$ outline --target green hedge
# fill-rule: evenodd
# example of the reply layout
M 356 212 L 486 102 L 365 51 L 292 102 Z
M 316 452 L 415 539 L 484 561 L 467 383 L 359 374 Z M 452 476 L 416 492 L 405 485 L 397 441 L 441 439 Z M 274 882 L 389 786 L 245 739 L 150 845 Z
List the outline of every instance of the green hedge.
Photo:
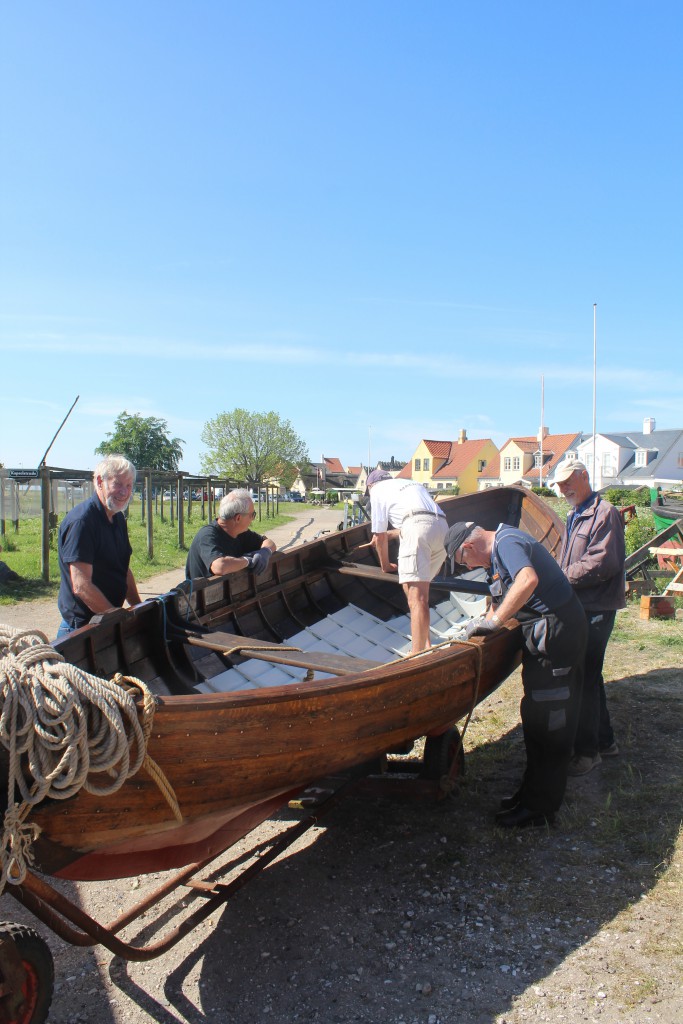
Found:
M 634 504 L 639 507 L 646 508 L 650 508 L 650 491 L 649 487 L 642 487 L 637 489 L 619 488 L 609 488 L 604 493 L 604 498 L 615 506 L 622 506 Z

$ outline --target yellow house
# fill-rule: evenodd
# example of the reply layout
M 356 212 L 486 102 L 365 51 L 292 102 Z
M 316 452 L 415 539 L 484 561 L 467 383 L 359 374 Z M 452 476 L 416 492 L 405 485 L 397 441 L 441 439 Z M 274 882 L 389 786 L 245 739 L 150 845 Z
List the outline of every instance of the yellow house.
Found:
M 466 430 L 461 430 L 457 441 L 422 440 L 417 447 L 408 466 L 401 472 L 400 476 L 409 476 L 413 481 L 422 483 L 431 491 L 443 490 L 452 487 L 457 487 L 460 493 L 472 493 L 477 490 L 479 477 L 485 471 L 486 467 L 498 454 L 498 449 L 490 439 L 467 440 Z

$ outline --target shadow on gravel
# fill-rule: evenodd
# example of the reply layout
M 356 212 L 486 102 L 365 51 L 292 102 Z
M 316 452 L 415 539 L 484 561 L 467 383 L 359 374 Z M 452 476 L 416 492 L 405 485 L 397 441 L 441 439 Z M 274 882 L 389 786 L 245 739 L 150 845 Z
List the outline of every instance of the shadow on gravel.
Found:
M 683 792 L 683 692 L 679 673 L 658 671 L 612 682 L 607 693 L 622 753 L 587 776 L 570 783 L 565 806 L 554 828 L 508 835 L 495 827 L 492 816 L 500 799 L 516 782 L 524 761 L 521 729 L 516 728 L 468 753 L 467 773 L 454 799 L 437 805 L 349 798 L 300 842 L 296 851 L 276 862 L 161 962 L 165 985 L 154 985 L 144 965 L 112 961 L 108 998 L 131 999 L 145 1016 L 127 1006 L 115 1017 L 108 1009 L 106 992 L 97 998 L 97 1020 L 245 1024 L 317 1021 L 326 1024 L 424 1022 L 489 1024 L 512 1007 L 523 992 L 532 991 L 618 915 L 652 891 L 677 841 Z M 55 1021 L 81 1020 L 67 1015 L 68 985 L 55 998 Z M 159 931 L 155 924 L 143 933 L 147 941 Z M 77 953 L 83 964 L 90 964 L 93 953 Z

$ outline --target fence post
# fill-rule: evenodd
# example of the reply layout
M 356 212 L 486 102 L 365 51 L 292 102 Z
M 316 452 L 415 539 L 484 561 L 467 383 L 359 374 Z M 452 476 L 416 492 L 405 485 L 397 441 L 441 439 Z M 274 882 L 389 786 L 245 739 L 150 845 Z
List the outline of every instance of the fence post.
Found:
M 152 500 L 152 474 L 150 470 L 146 475 L 147 522 L 147 550 L 149 559 L 153 559 L 153 553 L 154 549 L 153 542 L 153 523 Z
M 183 488 L 183 478 L 180 473 L 176 480 L 177 508 L 178 542 L 179 549 L 184 549 L 184 513 L 183 496 L 182 492 Z
M 41 540 L 41 573 L 42 579 L 45 583 L 49 583 L 49 552 L 50 530 L 50 487 L 49 472 L 46 466 L 40 467 L 41 493 L 41 511 L 42 515 Z

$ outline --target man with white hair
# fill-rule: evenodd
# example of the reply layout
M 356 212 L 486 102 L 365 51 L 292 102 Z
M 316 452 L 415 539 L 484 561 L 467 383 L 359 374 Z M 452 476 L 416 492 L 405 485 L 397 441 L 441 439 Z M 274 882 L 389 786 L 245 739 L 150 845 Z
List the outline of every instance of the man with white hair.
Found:
M 554 480 L 570 508 L 558 561 L 584 610 L 588 627 L 588 633 L 578 726 L 574 744 L 574 754 L 568 770 L 570 776 L 584 776 L 601 763 L 602 757 L 618 755 L 618 750 L 607 705 L 603 674 L 605 653 L 615 620 L 616 611 L 625 607 L 625 540 L 623 523 L 617 509 L 593 491 L 585 465 L 577 460 L 566 462 L 557 469 Z
M 125 600 L 131 606 L 141 602 L 130 564 L 131 549 L 124 512 L 131 499 L 137 471 L 128 459 L 120 455 L 109 455 L 98 464 L 93 475 L 95 494 L 68 512 L 59 528 L 58 551 L 61 580 L 57 604 L 63 617 L 57 635 L 58 639 L 87 624 L 93 616 L 123 606 Z
M 200 528 L 191 544 L 186 564 L 186 579 L 216 575 L 224 575 L 247 568 L 259 575 L 267 569 L 271 555 L 276 549 L 275 542 L 250 529 L 256 514 L 250 493 L 245 489 L 238 489 L 230 492 L 221 500 L 217 520 Z
M 412 653 L 423 651 L 431 646 L 429 631 L 429 585 L 445 560 L 444 542 L 447 529 L 446 517 L 421 484 L 408 480 L 392 478 L 390 473 L 377 469 L 368 474 L 367 493 L 371 495 L 371 525 L 373 540 L 383 572 L 397 572 L 408 602 L 411 622 Z M 389 542 L 391 531 L 399 531 L 398 563 L 391 562 L 389 556 Z

